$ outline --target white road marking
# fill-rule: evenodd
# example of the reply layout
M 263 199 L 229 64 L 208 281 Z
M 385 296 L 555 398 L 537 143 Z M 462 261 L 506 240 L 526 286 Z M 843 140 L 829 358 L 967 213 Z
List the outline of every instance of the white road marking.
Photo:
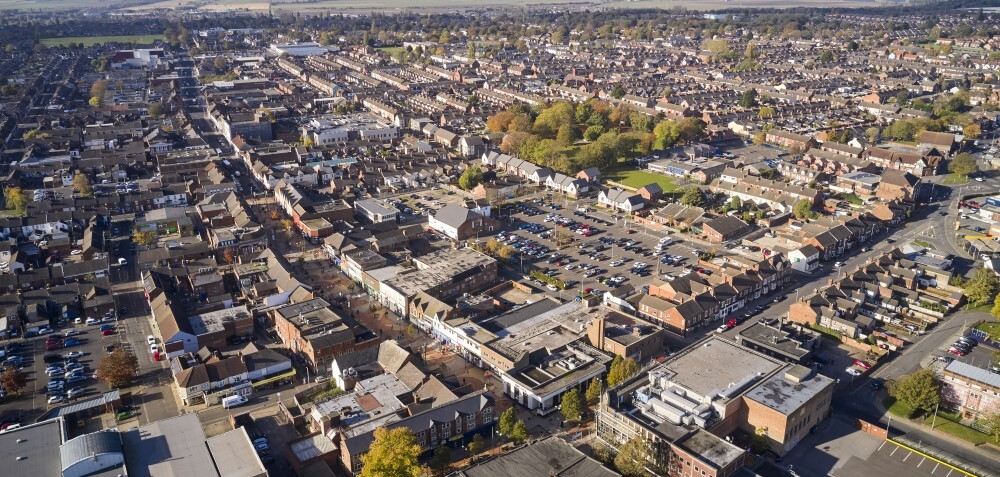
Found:
M 898 451 L 899 447 L 898 445 L 897 448 L 896 446 L 890 454 L 890 457 L 893 456 L 896 451 Z
M 911 450 L 902 460 L 902 462 L 905 462 L 913 453 Z

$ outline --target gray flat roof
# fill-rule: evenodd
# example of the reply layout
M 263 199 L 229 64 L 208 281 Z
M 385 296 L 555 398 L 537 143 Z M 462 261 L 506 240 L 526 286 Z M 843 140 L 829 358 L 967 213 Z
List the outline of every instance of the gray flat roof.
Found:
M 195 414 L 189 413 L 151 423 L 122 433 L 124 449 L 127 456 L 126 469 L 130 477 L 166 477 L 219 476 L 205 440 L 205 436 L 200 422 Z
M 794 365 L 782 372 L 777 373 L 765 380 L 761 384 L 746 392 L 745 397 L 784 414 L 788 415 L 796 411 L 804 404 L 828 387 L 833 385 L 833 379 L 814 372 L 806 378 L 802 379 L 797 382 L 785 377 L 788 371 L 804 376 L 809 370 L 801 366 Z
M 752 375 L 764 375 L 769 374 L 783 366 L 783 363 L 743 348 L 729 341 L 714 336 L 689 348 L 681 354 L 653 369 L 666 371 L 671 382 L 688 389 L 702 396 L 707 396 L 714 391 L 720 392 Z
M 462 471 L 457 475 L 468 477 L 523 476 L 608 477 L 621 475 L 610 470 L 564 441 L 555 437 L 548 437 L 514 451 L 509 454 L 486 461 Z
M 61 462 L 59 458 L 59 447 L 63 442 L 64 432 L 61 418 L 57 418 L 30 425 L 0 434 L 0 458 L 3 468 L 2 474 L 6 477 L 28 477 L 57 476 L 61 475 Z M 24 441 L 18 443 L 19 438 Z
M 687 449 L 704 461 L 713 465 L 718 469 L 722 469 L 731 464 L 741 456 L 744 452 L 742 449 L 729 442 L 702 429 L 698 429 L 688 437 L 677 443 L 679 445 Z
M 268 475 L 254 449 L 244 427 L 239 428 L 208 439 L 207 444 L 219 474 L 225 477 L 255 477 Z

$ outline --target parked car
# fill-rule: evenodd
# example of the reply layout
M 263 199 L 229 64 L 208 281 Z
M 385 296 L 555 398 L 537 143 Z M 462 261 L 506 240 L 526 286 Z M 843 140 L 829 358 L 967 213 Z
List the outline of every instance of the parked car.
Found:
M 871 364 L 865 361 L 861 360 L 854 360 L 853 365 L 866 370 L 871 368 Z
M 854 376 L 860 376 L 863 372 L 854 367 L 849 367 L 845 370 L 849 375 Z
M 115 330 L 111 329 L 105 329 L 101 331 L 102 335 L 107 336 L 113 335 L 115 334 Z
M 70 352 L 63 355 L 63 358 L 68 359 L 73 359 L 78 358 L 84 356 L 84 353 L 79 351 L 72 351 L 74 352 Z

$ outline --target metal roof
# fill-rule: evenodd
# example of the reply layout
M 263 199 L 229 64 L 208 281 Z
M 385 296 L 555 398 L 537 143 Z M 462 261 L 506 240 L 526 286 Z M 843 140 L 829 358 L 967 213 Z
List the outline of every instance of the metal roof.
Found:
M 985 369 L 974 366 L 958 361 L 953 361 L 946 366 L 945 370 L 988 385 L 996 388 L 1000 388 L 1000 374 L 993 373 Z
M 79 436 L 66 442 L 60 447 L 61 469 L 65 471 L 75 464 L 98 455 L 115 453 L 123 455 L 121 437 L 118 431 L 109 429 Z

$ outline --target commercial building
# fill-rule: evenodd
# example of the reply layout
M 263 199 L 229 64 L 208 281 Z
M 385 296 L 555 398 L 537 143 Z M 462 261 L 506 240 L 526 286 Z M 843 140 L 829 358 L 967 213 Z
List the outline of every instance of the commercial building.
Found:
M 964 419 L 976 420 L 984 413 L 1000 411 L 1000 375 L 985 369 L 973 366 L 956 360 L 949 363 L 939 375 L 942 385 L 941 396 L 946 406 L 960 413 Z
M 342 316 L 331 308 L 329 303 L 320 297 L 276 308 L 267 313 L 272 317 L 279 338 L 291 351 L 300 353 L 308 360 L 314 371 L 329 369 L 330 362 L 337 356 L 352 353 L 365 348 L 377 346 L 378 340 L 374 333 L 347 316 Z

